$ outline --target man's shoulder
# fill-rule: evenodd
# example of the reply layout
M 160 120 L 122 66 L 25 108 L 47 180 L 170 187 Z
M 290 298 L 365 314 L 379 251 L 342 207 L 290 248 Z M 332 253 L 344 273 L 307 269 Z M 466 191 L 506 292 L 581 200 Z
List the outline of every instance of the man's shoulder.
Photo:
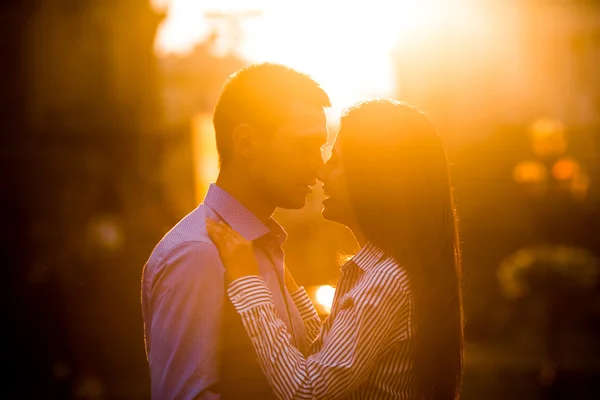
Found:
M 201 204 L 177 223 L 158 243 L 151 254 L 148 261 L 148 266 L 155 266 L 164 263 L 170 259 L 177 257 L 199 253 L 205 253 L 210 258 L 214 255 L 218 255 L 215 247 L 212 243 L 206 232 L 205 224 L 206 218 L 210 211 L 207 207 Z

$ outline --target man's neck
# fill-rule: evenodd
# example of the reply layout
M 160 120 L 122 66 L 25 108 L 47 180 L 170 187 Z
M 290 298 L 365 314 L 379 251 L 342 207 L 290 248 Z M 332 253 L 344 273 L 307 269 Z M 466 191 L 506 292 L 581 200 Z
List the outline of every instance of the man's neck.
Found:
M 264 223 L 268 220 L 275 211 L 276 207 L 265 203 L 265 200 L 256 195 L 255 190 L 247 179 L 242 179 L 229 171 L 222 170 L 217 178 L 216 183 L 219 187 L 227 192 Z

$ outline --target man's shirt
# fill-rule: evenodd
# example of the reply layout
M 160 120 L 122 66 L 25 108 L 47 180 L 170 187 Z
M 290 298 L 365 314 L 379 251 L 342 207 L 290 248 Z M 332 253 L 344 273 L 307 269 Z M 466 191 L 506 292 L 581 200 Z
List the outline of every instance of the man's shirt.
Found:
M 225 271 L 217 250 L 206 233 L 205 222 L 207 217 L 217 220 L 223 220 L 240 233 L 245 239 L 253 241 L 261 277 L 271 292 L 276 311 L 289 332 L 291 342 L 303 352 L 307 349 L 306 331 L 299 312 L 284 285 L 283 252 L 281 247 L 287 236 L 284 230 L 272 218 L 265 224 L 225 191 L 212 183 L 203 203 L 179 222 L 158 244 L 145 265 L 142 278 L 142 309 L 147 357 L 150 367 L 152 399 L 220 399 L 219 395 L 214 388 L 219 381 L 220 329 L 226 296 Z

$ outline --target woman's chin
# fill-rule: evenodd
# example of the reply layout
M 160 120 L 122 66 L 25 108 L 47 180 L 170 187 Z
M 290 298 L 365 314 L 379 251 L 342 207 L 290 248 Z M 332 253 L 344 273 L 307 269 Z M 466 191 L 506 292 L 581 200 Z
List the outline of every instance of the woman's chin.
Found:
M 327 220 L 337 222 L 338 219 L 336 217 L 335 207 L 331 204 L 329 199 L 327 197 L 323 202 L 322 217 Z
M 352 219 L 351 213 L 347 211 L 347 208 L 341 207 L 339 203 L 332 202 L 330 198 L 326 198 L 323 202 L 323 207 L 321 215 L 326 220 L 348 226 L 348 221 L 351 221 Z

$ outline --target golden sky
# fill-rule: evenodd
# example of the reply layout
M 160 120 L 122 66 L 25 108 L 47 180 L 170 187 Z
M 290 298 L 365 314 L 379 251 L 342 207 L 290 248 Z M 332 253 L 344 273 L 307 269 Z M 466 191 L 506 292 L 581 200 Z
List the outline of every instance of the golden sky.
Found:
M 239 0 L 154 0 L 155 7 L 167 10 L 167 18 L 159 29 L 156 44 L 157 54 L 188 52 L 199 41 L 205 38 L 211 27 L 211 22 L 204 18 L 204 11 L 234 11 L 259 10 L 262 16 L 248 19 L 243 25 L 244 39 L 238 52 L 252 62 L 270 61 L 283 63 L 313 75 L 331 95 L 335 108 L 340 108 L 365 97 L 394 95 L 395 85 L 389 53 L 399 41 L 413 39 L 435 24 L 444 13 L 450 12 L 447 1 L 433 0 L 407 1 L 372 0 L 358 2 L 305 0 L 301 1 Z

